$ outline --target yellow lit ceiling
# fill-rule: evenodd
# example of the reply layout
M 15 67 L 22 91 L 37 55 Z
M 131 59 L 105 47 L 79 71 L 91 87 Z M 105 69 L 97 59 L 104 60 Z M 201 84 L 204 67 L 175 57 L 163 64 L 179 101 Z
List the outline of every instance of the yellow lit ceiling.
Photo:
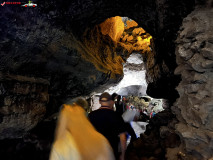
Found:
M 89 61 L 95 65 L 97 69 L 105 73 L 109 74 L 110 78 L 114 78 L 117 75 L 123 75 L 123 64 L 132 52 L 137 52 L 142 54 L 151 52 L 150 49 L 150 41 L 152 37 L 134 21 L 132 20 L 127 20 L 125 25 L 121 17 L 117 16 L 106 19 L 103 23 L 96 25 L 93 29 L 86 30 L 83 36 L 83 41 L 76 41 L 75 47 L 81 54 L 83 58 Z

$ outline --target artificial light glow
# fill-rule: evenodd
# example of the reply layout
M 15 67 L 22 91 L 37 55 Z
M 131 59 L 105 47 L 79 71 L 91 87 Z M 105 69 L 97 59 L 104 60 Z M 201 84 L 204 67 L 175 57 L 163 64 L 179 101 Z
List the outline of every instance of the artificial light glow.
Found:
M 152 37 L 151 36 L 145 39 L 143 40 L 146 42 L 150 44 L 150 41 Z
M 150 53 L 150 39 L 152 38 L 143 28 L 139 27 L 135 21 L 131 20 L 127 20 L 125 24 L 122 17 L 117 16 L 113 17 L 107 19 L 107 20 L 91 29 L 86 30 L 83 37 L 83 41 L 79 41 L 73 37 L 73 44 L 68 44 L 74 47 L 81 54 L 84 59 L 94 64 L 95 67 L 100 71 L 107 74 L 113 79 L 119 75 L 123 75 L 123 63 L 125 63 L 125 59 L 134 52 L 142 53 Z
M 138 41 L 142 41 L 142 39 L 139 35 L 137 38 Z

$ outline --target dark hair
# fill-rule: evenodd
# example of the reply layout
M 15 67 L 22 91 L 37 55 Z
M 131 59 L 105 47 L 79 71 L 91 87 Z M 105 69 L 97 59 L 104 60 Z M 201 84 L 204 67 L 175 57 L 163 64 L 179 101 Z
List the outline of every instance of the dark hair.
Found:
M 118 95 L 117 99 L 118 103 L 121 99 L 121 95 Z
M 106 102 L 112 100 L 112 96 L 107 92 L 105 92 L 101 94 L 99 98 L 99 101 Z
M 113 93 L 111 96 L 113 101 L 115 101 L 116 96 L 118 96 L 118 94 L 117 93 Z
M 84 108 L 85 109 L 89 108 L 88 107 L 88 103 L 85 99 L 81 98 L 79 98 L 74 102 L 77 106 L 78 105 Z

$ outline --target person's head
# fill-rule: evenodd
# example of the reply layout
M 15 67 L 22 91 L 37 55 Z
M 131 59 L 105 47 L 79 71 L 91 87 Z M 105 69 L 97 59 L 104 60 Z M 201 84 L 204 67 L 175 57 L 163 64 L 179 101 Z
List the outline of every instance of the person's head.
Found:
M 107 92 L 103 92 L 105 93 L 102 93 L 99 99 L 99 104 L 100 102 L 101 106 L 105 106 L 112 107 L 114 103 L 113 99 L 112 101 L 112 96 Z
M 86 101 L 87 100 L 82 97 L 78 97 L 67 101 L 65 104 L 73 105 L 77 105 L 80 106 L 86 110 L 88 109 L 88 102 Z
M 118 94 L 117 93 L 113 93 L 111 96 L 113 101 L 115 101 L 115 99 L 117 99 Z
M 118 103 L 121 99 L 121 95 L 118 95 L 117 98 Z

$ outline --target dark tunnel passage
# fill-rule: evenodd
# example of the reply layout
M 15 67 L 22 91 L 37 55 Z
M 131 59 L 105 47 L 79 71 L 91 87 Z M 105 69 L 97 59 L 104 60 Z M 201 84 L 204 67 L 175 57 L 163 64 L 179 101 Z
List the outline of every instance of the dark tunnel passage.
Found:
M 108 1 L 102 0 L 98 1 L 92 0 L 81 1 L 77 0 L 60 2 L 59 0 L 43 0 L 39 1 L 35 0 L 37 6 L 32 8 L 9 4 L 1 5 L 0 26 L 0 153 L 8 160 L 17 159 L 48 159 L 58 114 L 59 108 L 66 99 L 72 99 L 76 97 L 83 96 L 89 99 L 89 94 L 93 92 L 102 92 L 114 84 L 118 84 L 123 77 L 123 65 L 133 52 L 142 52 L 143 61 L 146 72 L 147 89 L 146 94 L 154 98 L 162 98 L 167 100 L 167 108 L 150 121 L 145 131 L 133 146 L 128 147 L 126 159 L 130 160 L 149 159 L 162 159 L 174 160 L 185 159 L 205 160 L 213 158 L 212 133 L 212 98 L 213 94 L 212 83 L 212 54 L 213 34 L 211 29 L 213 25 L 212 16 L 212 0 L 204 1 L 198 0 L 180 1 L 144 0 Z M 145 32 L 138 36 L 139 31 L 132 32 L 137 27 L 133 25 L 133 29 L 121 28 L 121 17 L 128 17 L 134 20 Z M 150 45 L 140 44 L 140 35 L 150 40 Z M 108 18 L 108 24 L 116 26 L 112 31 L 106 32 Z M 126 31 L 126 37 L 121 30 Z M 130 47 L 127 42 L 135 47 Z

